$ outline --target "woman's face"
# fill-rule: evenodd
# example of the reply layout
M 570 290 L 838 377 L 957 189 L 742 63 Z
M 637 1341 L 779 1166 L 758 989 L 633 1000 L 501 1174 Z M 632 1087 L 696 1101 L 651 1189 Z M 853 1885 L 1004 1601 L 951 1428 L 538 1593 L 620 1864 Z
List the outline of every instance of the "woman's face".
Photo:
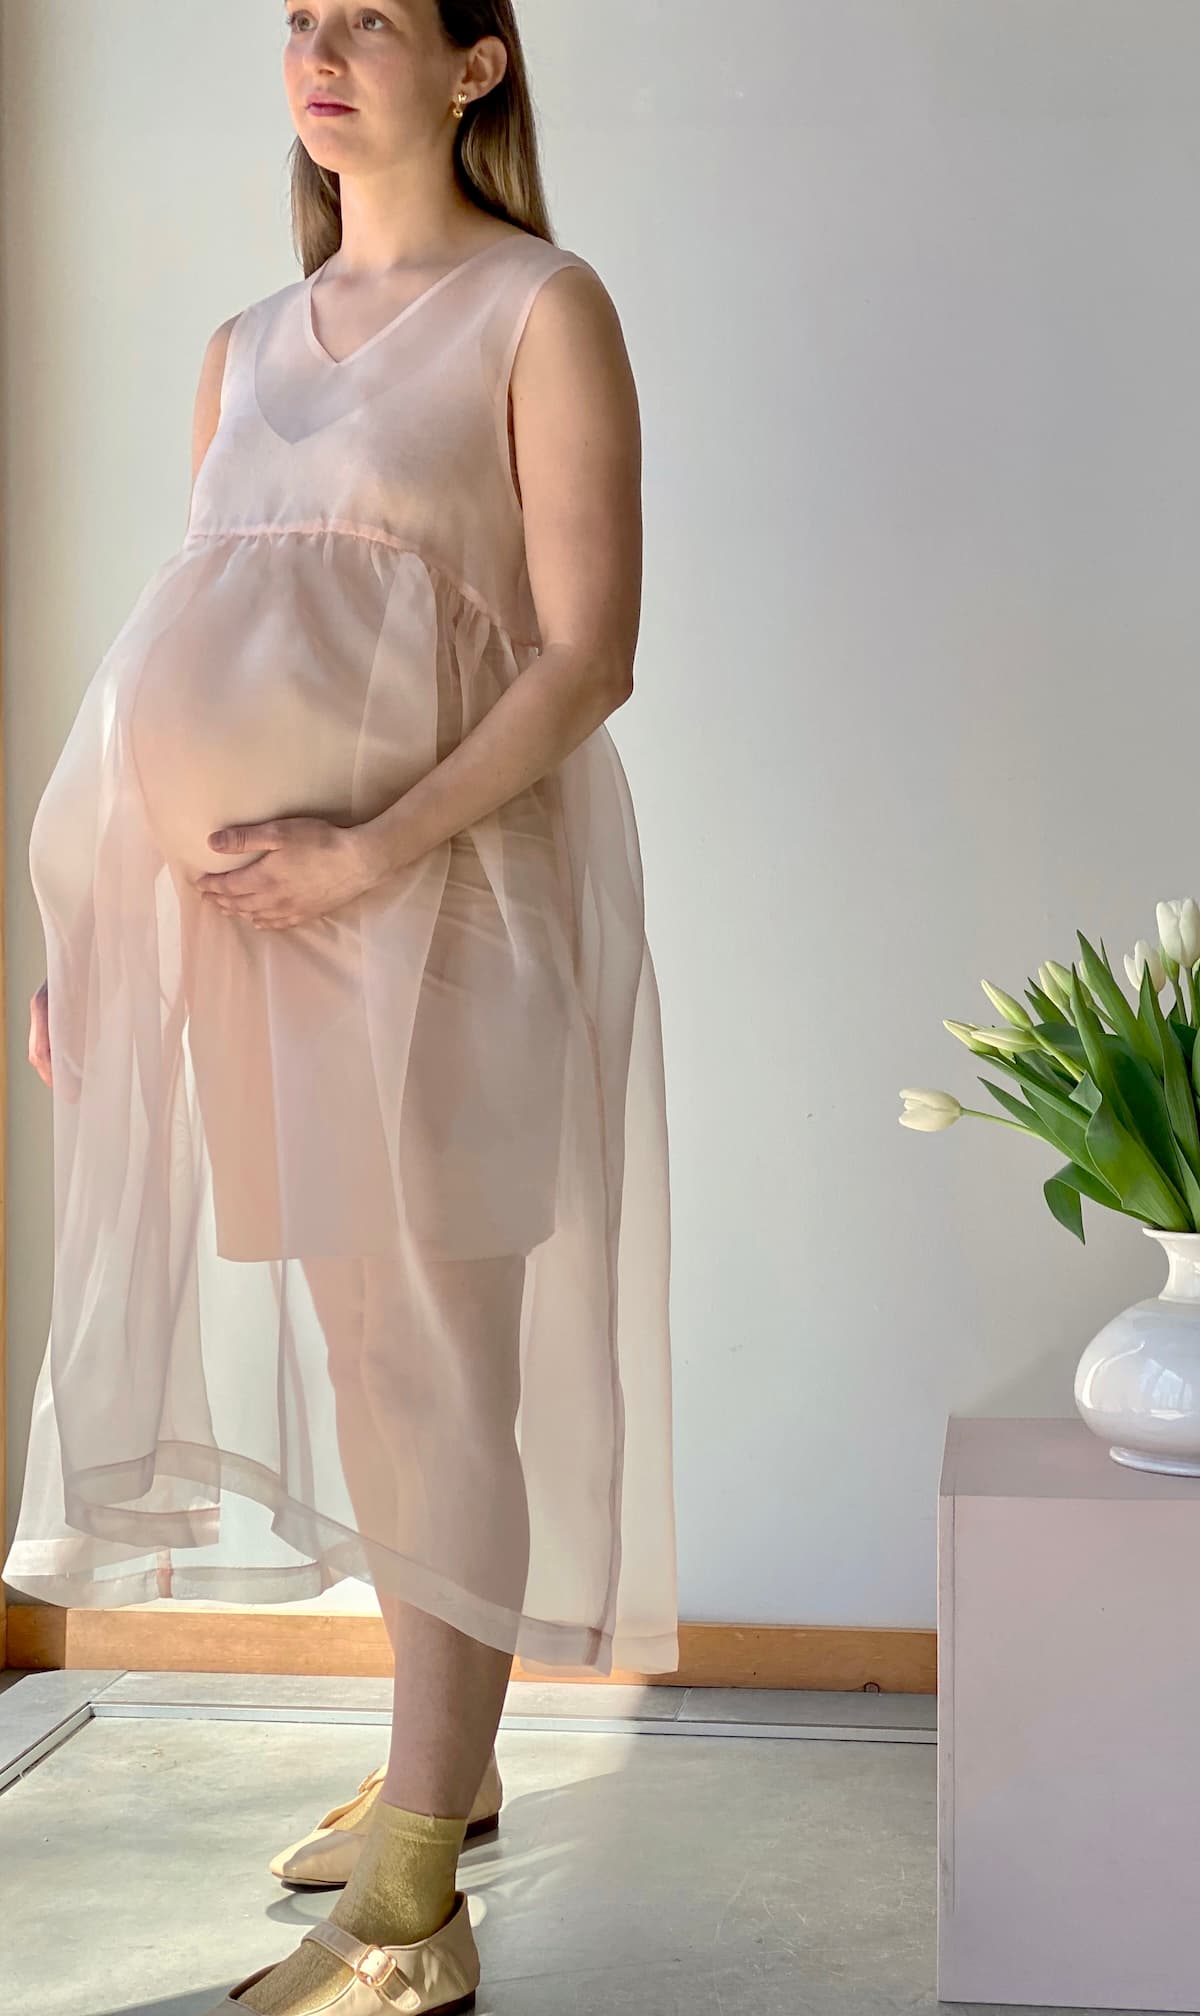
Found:
M 471 64 L 471 53 L 452 46 L 442 32 L 436 0 L 382 0 L 378 6 L 347 4 L 347 0 L 285 0 L 284 82 L 295 127 L 313 161 L 336 172 L 380 169 L 427 147 L 437 134 L 451 129 L 453 97 Z M 350 110 L 322 112 L 313 108 L 312 101 L 336 101 Z

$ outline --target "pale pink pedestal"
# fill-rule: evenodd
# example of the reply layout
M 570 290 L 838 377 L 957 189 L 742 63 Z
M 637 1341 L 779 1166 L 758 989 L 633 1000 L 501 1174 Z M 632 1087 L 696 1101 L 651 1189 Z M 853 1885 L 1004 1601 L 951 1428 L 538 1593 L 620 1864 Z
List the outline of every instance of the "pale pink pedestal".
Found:
M 1200 1481 L 1153 1475 L 1118 1466 L 1079 1419 L 950 1419 L 942 1474 L 938 1529 L 939 1781 L 938 1997 L 944 2000 L 1145 2011 L 1200 2012 Z

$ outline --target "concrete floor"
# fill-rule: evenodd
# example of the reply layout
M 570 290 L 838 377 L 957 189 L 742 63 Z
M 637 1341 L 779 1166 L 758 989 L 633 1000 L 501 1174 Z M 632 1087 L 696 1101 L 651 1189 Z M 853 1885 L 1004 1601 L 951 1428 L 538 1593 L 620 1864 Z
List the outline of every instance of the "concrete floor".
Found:
M 692 1734 L 688 1719 L 714 1728 L 708 1690 L 511 1687 L 496 1747 L 506 1791 L 499 1836 L 465 1851 L 459 1867 L 484 1965 L 476 2016 L 868 2016 L 989 2006 L 939 2004 L 934 1997 L 936 1757 L 928 1698 L 754 1695 L 725 1701 L 726 1734 Z M 219 1676 L 107 1676 L 87 1719 L 0 1796 L 0 2009 L 4 2016 L 199 2016 L 241 1975 L 289 1952 L 314 1915 L 326 1915 L 334 1894 L 285 1892 L 264 1865 L 382 1759 L 386 1693 L 379 1682 L 241 1682 Z M 28 1681 L 27 1718 L 43 1681 L 72 1681 L 68 1674 Z M 22 1701 L 20 1685 L 0 1699 L 0 1715 Z M 587 1705 L 591 1715 L 566 1725 L 565 1710 Z M 339 1711 L 359 1721 L 298 1719 Z

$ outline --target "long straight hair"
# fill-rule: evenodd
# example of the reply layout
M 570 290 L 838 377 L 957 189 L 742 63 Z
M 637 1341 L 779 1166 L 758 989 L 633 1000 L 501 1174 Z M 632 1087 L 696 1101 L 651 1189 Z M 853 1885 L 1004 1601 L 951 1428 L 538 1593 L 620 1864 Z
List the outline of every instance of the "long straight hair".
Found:
M 512 0 L 435 0 L 443 33 L 454 46 L 467 50 L 485 36 L 496 36 L 506 45 L 507 63 L 504 77 L 495 88 L 466 106 L 455 137 L 454 168 L 459 187 L 480 208 L 554 244 L 540 166 L 535 118 L 524 55 Z M 340 247 L 342 234 L 339 175 L 315 163 L 297 134 L 291 150 L 291 209 L 293 242 L 306 277 Z

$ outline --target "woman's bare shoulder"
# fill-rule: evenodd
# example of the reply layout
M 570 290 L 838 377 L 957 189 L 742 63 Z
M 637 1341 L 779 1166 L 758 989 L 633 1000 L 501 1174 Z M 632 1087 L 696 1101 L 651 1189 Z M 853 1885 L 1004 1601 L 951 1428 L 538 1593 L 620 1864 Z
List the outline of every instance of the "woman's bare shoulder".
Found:
M 567 255 L 564 263 L 552 266 L 536 294 L 518 350 L 513 379 L 514 391 L 539 381 L 544 375 L 602 369 L 627 373 L 629 362 L 619 311 L 602 277 L 584 255 L 559 247 Z
M 193 482 L 219 421 L 221 391 L 230 338 L 238 317 L 236 313 L 221 323 L 209 337 L 202 358 L 194 404 L 192 438 L 192 470 Z

